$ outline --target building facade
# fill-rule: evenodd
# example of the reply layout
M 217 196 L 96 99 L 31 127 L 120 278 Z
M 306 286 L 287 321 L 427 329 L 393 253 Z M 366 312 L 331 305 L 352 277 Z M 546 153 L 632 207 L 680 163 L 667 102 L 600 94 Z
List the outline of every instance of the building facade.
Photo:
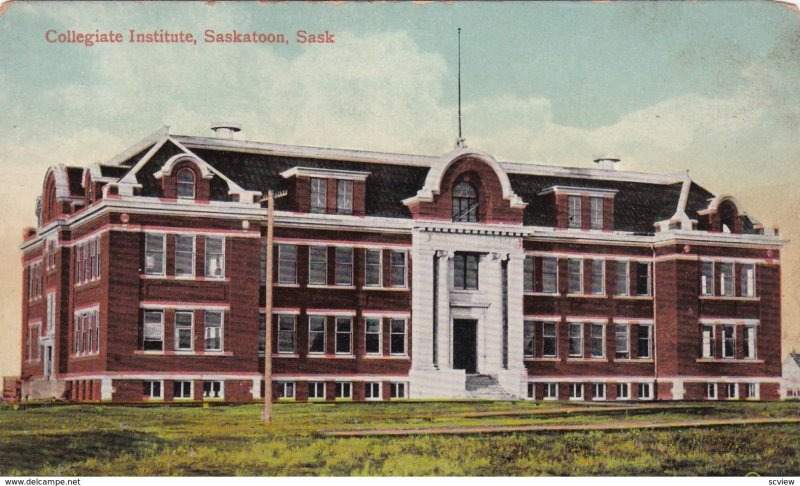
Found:
M 685 176 L 616 171 L 616 159 L 597 159 L 597 167 L 577 169 L 497 161 L 491 154 L 463 147 L 438 157 L 282 145 L 235 140 L 236 126 L 219 125 L 213 137 L 179 136 L 162 129 L 113 159 L 83 168 L 58 165 L 47 170 L 37 208 L 38 225 L 25 231 L 23 244 L 22 357 L 23 396 L 127 402 L 194 400 L 252 401 L 262 398 L 265 330 L 272 331 L 274 396 L 279 400 L 389 400 L 415 398 L 494 398 L 548 400 L 778 399 L 781 373 L 780 253 L 783 243 L 775 230 L 762 228 L 731 195 L 714 195 Z M 287 193 L 276 202 L 272 316 L 265 316 L 266 210 L 260 201 L 269 189 Z

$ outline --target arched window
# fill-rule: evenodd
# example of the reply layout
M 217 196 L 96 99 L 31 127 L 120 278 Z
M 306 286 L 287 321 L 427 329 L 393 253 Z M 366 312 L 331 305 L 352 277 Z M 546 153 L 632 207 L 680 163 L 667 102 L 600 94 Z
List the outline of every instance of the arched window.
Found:
M 195 178 L 194 173 L 191 169 L 183 168 L 178 171 L 176 176 L 177 192 L 177 197 L 183 199 L 195 199 Z
M 456 222 L 478 222 L 478 194 L 475 188 L 469 182 L 463 181 L 453 186 L 452 197 L 452 220 Z
M 736 221 L 738 217 L 738 210 L 733 202 L 726 200 L 721 203 L 718 210 L 719 214 L 721 231 L 733 233 L 736 231 Z

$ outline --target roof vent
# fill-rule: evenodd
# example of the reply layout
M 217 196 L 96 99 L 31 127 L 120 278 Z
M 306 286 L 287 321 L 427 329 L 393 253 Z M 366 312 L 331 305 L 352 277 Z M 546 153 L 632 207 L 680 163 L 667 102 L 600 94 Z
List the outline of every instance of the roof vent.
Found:
M 235 134 L 241 130 L 241 124 L 237 123 L 233 123 L 227 122 L 223 123 L 222 122 L 218 123 L 212 123 L 211 128 L 215 133 L 217 137 L 227 139 L 234 139 Z
M 604 170 L 616 170 L 616 164 L 620 162 L 620 157 L 615 155 L 604 155 L 602 156 L 595 156 L 593 160 L 598 165 L 599 169 Z

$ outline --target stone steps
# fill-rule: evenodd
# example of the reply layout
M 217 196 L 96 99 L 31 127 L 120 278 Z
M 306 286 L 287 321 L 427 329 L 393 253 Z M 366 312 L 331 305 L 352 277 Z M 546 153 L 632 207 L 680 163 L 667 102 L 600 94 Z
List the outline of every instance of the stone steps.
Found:
M 519 398 L 509 393 L 500 386 L 496 378 L 489 375 L 467 375 L 465 391 L 468 398 L 485 400 L 502 401 L 513 401 Z

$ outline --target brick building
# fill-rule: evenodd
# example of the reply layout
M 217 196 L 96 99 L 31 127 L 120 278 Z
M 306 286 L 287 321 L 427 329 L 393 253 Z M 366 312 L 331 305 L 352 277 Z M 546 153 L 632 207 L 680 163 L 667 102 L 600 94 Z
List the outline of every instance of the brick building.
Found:
M 109 161 L 84 168 L 57 165 L 47 171 L 37 209 L 38 227 L 26 230 L 23 245 L 22 354 L 23 396 L 57 396 L 75 400 L 147 401 L 200 400 L 251 401 L 262 397 L 264 328 L 272 330 L 275 399 L 305 400 L 494 397 L 546 400 L 778 399 L 781 370 L 780 253 L 783 243 L 775 231 L 762 228 L 731 195 L 714 195 L 685 176 L 616 171 L 614 159 L 597 159 L 597 167 L 580 169 L 496 161 L 489 153 L 463 148 L 435 157 L 282 145 L 236 140 L 236 127 L 220 125 L 213 137 L 181 136 L 161 130 Z M 265 210 L 259 200 L 268 189 L 288 192 L 276 204 L 273 316 L 264 316 Z

